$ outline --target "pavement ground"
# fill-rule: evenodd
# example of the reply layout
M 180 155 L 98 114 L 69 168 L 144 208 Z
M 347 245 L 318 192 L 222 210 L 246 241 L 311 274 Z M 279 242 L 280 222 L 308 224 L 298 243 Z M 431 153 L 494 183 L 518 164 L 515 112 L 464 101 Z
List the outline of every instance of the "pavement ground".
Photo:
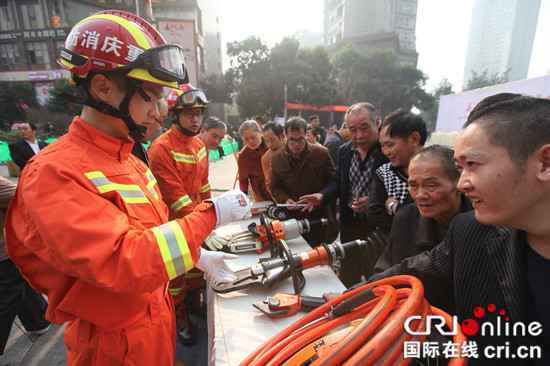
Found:
M 47 333 L 39 336 L 25 330 L 17 317 L 13 324 L 4 355 L 0 356 L 0 365 L 23 366 L 42 366 L 65 365 L 66 361 L 66 348 L 63 342 L 65 324 L 60 326 L 54 324 Z M 239 187 L 235 183 L 237 171 L 237 163 L 234 155 L 229 155 L 210 163 L 209 179 L 212 189 L 212 196 L 216 197 L 231 189 Z M 188 366 L 199 366 L 206 365 L 206 357 L 192 357 L 207 353 L 206 334 L 203 334 L 195 346 L 186 347 L 178 343 L 176 347 L 176 358 L 183 362 Z M 9 177 L 7 165 L 0 165 L 0 174 L 15 182 L 19 181 L 17 177 Z M 206 320 L 197 319 L 197 328 L 201 334 L 206 332 Z

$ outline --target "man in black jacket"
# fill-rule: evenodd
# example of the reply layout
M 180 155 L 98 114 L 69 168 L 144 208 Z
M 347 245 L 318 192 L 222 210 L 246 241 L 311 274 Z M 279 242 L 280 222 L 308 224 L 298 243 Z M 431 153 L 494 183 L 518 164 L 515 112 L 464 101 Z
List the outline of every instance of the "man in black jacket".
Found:
M 343 122 L 341 127 L 339 131 L 335 131 L 325 140 L 324 146 L 328 148 L 331 157 L 335 165 L 337 165 L 338 150 L 343 144 L 348 142 L 350 139 L 349 133 L 346 122 Z
M 36 138 L 37 129 L 34 124 L 25 122 L 20 124 L 18 128 L 18 131 L 22 139 L 9 145 L 10 154 L 12 159 L 19 167 L 22 170 L 30 159 L 41 150 L 49 144 L 42 141 L 38 141 Z
M 370 192 L 370 187 L 374 173 L 379 166 L 388 161 L 381 151 L 378 142 L 378 129 L 380 121 L 375 109 L 370 103 L 363 102 L 352 105 L 346 112 L 345 119 L 350 135 L 351 141 L 341 146 L 338 153 L 338 160 L 336 172 L 329 186 L 318 193 L 302 196 L 299 202 L 309 204 L 303 209 L 310 211 L 316 206 L 330 202 L 340 197 L 340 231 L 341 241 L 345 242 L 357 239 L 366 239 L 373 229 L 369 224 L 366 217 L 366 210 Z M 358 251 L 353 253 L 346 253 L 346 258 L 342 260 L 340 278 L 345 285 L 349 286 L 360 281 L 361 275 L 364 274 L 362 252 Z

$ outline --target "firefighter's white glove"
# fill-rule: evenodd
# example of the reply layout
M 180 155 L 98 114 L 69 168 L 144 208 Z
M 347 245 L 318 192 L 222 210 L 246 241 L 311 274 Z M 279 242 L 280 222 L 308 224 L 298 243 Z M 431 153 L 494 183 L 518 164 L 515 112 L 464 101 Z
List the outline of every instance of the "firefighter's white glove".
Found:
M 238 256 L 232 254 L 221 252 L 213 252 L 200 248 L 200 257 L 195 267 L 203 271 L 208 277 L 217 282 L 231 282 L 237 279 L 233 271 L 225 262 L 225 260 L 230 260 L 238 258 Z
M 250 204 L 246 194 L 239 190 L 231 190 L 216 198 L 211 198 L 206 200 L 214 203 L 217 219 L 215 228 L 217 228 L 228 223 L 239 220 L 251 218 Z
M 205 239 L 205 243 L 210 250 L 215 251 L 222 250 L 223 247 L 227 245 L 232 236 L 228 235 L 219 235 L 215 232 L 217 231 L 212 231 L 210 235 Z

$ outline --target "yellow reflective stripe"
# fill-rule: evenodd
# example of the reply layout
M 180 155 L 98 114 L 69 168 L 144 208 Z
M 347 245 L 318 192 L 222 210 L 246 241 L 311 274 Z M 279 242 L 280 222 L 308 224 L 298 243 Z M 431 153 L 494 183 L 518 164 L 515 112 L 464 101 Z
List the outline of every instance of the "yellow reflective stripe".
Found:
M 174 296 L 180 294 L 184 289 L 184 285 L 183 287 L 177 288 L 171 288 L 169 289 L 171 294 Z
M 158 200 L 160 198 L 159 197 L 154 187 L 157 182 L 156 178 L 154 176 L 150 170 L 148 170 L 146 174 L 149 181 L 148 185 L 147 183 L 147 188 L 154 198 Z
M 115 190 L 115 189 L 111 184 L 111 183 L 105 176 L 102 172 L 98 171 L 93 171 L 95 172 L 91 172 L 85 173 L 85 175 L 96 187 L 100 193 L 104 193 Z
M 156 227 L 152 229 L 157 241 L 169 278 L 172 279 L 194 267 L 190 251 L 186 240 L 180 226 L 174 221 L 171 221 L 167 223 Z
M 126 202 L 131 203 L 149 203 L 149 201 L 141 190 L 140 186 L 134 185 L 128 185 L 110 182 L 105 176 L 102 172 L 98 171 L 90 172 L 84 174 L 96 187 L 100 193 L 104 193 L 116 190 L 119 194 Z
M 142 191 L 140 187 L 136 185 L 127 185 L 116 183 L 111 183 L 126 202 L 131 203 L 149 203 L 149 201 Z
M 206 152 L 206 148 L 204 147 L 200 149 L 198 155 L 197 155 L 199 162 L 205 157 L 207 153 Z
M 188 272 L 184 274 L 185 278 L 190 278 L 188 279 L 197 278 L 201 278 L 203 277 L 203 273 L 202 272 L 200 273 Z
M 188 195 L 185 195 L 174 202 L 170 207 L 170 208 L 176 212 L 177 212 L 187 205 L 191 204 L 192 201 Z
M 175 161 L 180 162 L 188 163 L 192 164 L 196 164 L 195 158 L 194 155 L 191 155 L 178 153 L 174 151 L 170 151 L 171 154 Z
M 206 184 L 200 188 L 200 193 L 204 193 L 211 189 L 210 183 L 208 183 Z
M 141 47 L 146 50 L 152 47 L 147 40 L 143 33 L 138 29 L 134 23 L 127 20 L 121 17 L 116 16 L 108 14 L 99 14 L 101 15 L 96 15 L 86 18 L 86 20 L 99 18 L 100 19 L 107 19 L 119 24 L 124 28 L 133 36 L 135 40 L 139 45 Z

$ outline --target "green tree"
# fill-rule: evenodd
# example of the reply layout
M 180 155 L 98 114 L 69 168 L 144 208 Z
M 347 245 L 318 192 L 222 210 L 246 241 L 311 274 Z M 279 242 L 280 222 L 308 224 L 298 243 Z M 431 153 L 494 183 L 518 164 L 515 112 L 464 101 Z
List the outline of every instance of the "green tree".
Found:
M 250 117 L 257 114 L 271 116 L 282 115 L 284 110 L 284 88 L 286 84 L 288 92 L 287 96 L 289 102 L 310 104 L 318 106 L 334 103 L 338 96 L 336 84 L 332 75 L 332 67 L 326 50 L 321 46 L 313 48 L 299 49 L 299 43 L 296 39 L 285 37 L 269 51 L 267 55 L 263 53 L 264 49 L 254 40 L 244 41 L 236 45 L 234 41 L 230 56 L 234 59 L 231 70 L 235 80 L 236 100 L 241 115 Z M 253 48 L 247 51 L 248 46 Z
M 236 102 L 238 106 L 240 115 L 249 118 L 256 115 L 269 115 L 271 111 L 269 109 L 267 101 L 268 101 L 269 97 L 270 66 L 268 60 L 263 61 L 253 65 L 247 70 L 243 74 L 239 83 L 236 89 Z
M 429 131 L 434 131 L 436 126 L 439 103 L 440 97 L 444 95 L 454 94 L 453 87 L 451 83 L 445 78 L 434 88 L 431 94 L 434 100 L 434 104 L 433 108 L 425 110 L 421 114 L 425 121 L 427 125 Z
M 26 111 L 33 107 L 38 109 L 38 103 L 36 97 L 36 88 L 29 82 L 22 82 L 0 81 L 0 122 L 4 129 L 6 124 L 7 126 L 16 121 L 22 121 L 26 120 Z
M 230 58 L 230 68 L 228 78 L 232 78 L 235 86 L 236 101 L 239 107 L 239 111 L 242 116 L 250 117 L 257 114 L 265 114 L 266 109 L 265 104 L 266 99 L 263 93 L 263 88 L 266 88 L 269 74 L 269 50 L 266 44 L 257 36 L 252 36 L 242 41 L 238 41 L 227 43 L 227 53 Z
M 362 101 L 368 101 L 374 104 L 385 115 L 399 108 L 410 109 L 414 106 L 422 110 L 432 109 L 434 101 L 432 96 L 423 90 L 427 78 L 422 71 L 410 64 L 399 64 L 395 55 L 391 49 L 383 50 L 374 50 L 365 56 L 357 56 L 356 47 L 348 45 L 335 55 L 333 62 L 337 71 L 344 79 L 339 81 L 346 102 L 350 104 Z
M 232 96 L 235 84 L 234 79 L 230 71 L 228 71 L 224 74 L 213 74 L 202 80 L 200 85 L 201 89 L 205 92 L 207 98 L 212 102 L 228 104 L 232 104 Z
M 501 74 L 495 73 L 490 76 L 487 69 L 480 74 L 472 70 L 471 71 L 471 76 L 464 90 L 471 90 L 488 86 L 500 84 L 508 82 L 508 76 L 510 69 Z
M 340 104 L 342 100 L 338 92 L 338 86 L 333 71 L 334 70 L 327 51 L 325 47 L 319 45 L 313 48 L 301 48 L 298 54 L 298 58 L 301 62 L 302 67 L 306 67 L 307 71 L 304 76 L 303 85 L 304 86 L 302 98 L 305 104 L 310 104 L 320 107 L 326 105 Z
M 282 115 L 284 111 L 284 86 L 287 85 L 287 101 L 294 103 L 307 104 L 321 106 L 334 103 L 337 96 L 337 88 L 332 75 L 332 66 L 326 50 L 323 46 L 299 49 L 299 43 L 296 39 L 286 37 L 272 49 L 269 60 L 271 69 L 268 94 L 268 109 L 271 115 Z
M 73 103 L 58 95 L 63 92 L 73 95 L 77 95 L 77 90 L 75 85 L 71 83 L 66 79 L 59 79 L 54 82 L 53 88 L 50 92 L 50 96 L 48 100 L 47 109 L 50 112 L 56 114 L 67 114 L 72 116 L 76 115 L 80 115 L 82 110 L 82 105 Z
M 272 116 L 277 114 L 281 115 L 284 108 L 284 85 L 287 84 L 289 100 L 295 100 L 297 91 L 301 86 L 306 70 L 307 65 L 304 65 L 302 61 L 298 60 L 299 42 L 292 38 L 285 37 L 282 41 L 274 46 L 270 51 L 265 63 L 261 65 L 260 76 L 256 75 L 255 78 L 260 77 L 263 81 L 263 85 L 256 85 L 255 81 L 248 78 L 244 79 L 240 89 L 241 95 L 248 93 L 247 89 L 250 89 L 257 93 L 259 101 L 258 105 L 261 109 L 258 114 Z
M 233 71 L 234 76 L 238 79 L 241 75 L 251 67 L 257 64 L 260 64 L 268 59 L 269 54 L 269 50 L 266 44 L 257 36 L 251 36 L 242 41 L 236 41 L 227 43 L 227 53 L 230 58 L 230 66 Z
M 360 70 L 365 66 L 365 58 L 363 55 L 353 43 L 348 43 L 333 57 L 332 61 L 334 68 L 336 77 L 340 86 L 341 91 L 341 95 L 343 95 L 344 101 L 347 105 L 352 105 L 353 96 L 357 88 L 357 79 L 361 74 Z

